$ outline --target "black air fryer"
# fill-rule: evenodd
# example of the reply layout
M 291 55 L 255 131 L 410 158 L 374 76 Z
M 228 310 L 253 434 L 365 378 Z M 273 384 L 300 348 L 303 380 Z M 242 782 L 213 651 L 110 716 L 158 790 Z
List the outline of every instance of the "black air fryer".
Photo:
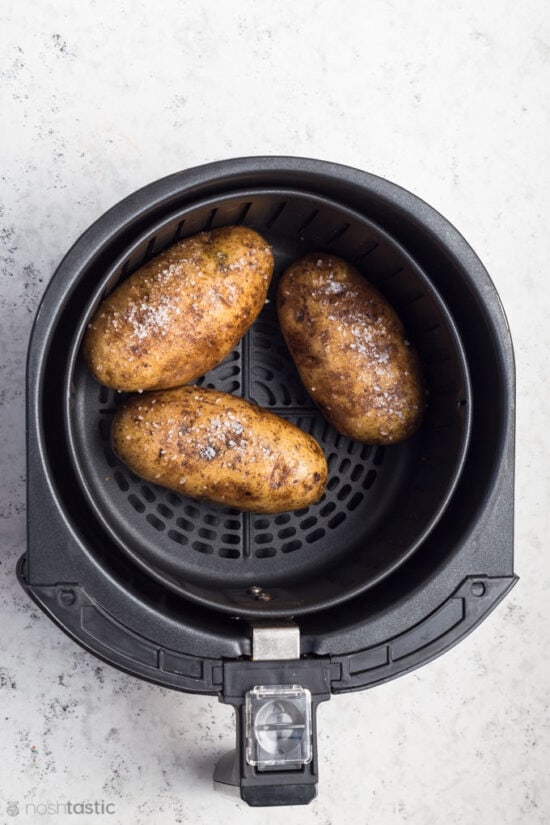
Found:
M 317 781 L 316 707 L 335 693 L 368 688 L 405 673 L 442 653 L 474 628 L 513 586 L 514 364 L 509 330 L 497 293 L 479 259 L 455 229 L 427 204 L 390 182 L 345 166 L 299 158 L 259 157 L 210 164 L 167 177 L 126 198 L 90 227 L 64 258 L 49 285 L 37 315 L 29 351 L 27 382 L 28 470 L 28 550 L 18 566 L 19 580 L 32 599 L 73 639 L 101 659 L 133 675 L 172 689 L 216 696 L 236 709 L 237 748 L 219 762 L 213 779 L 219 788 L 236 791 L 250 806 L 303 804 L 315 797 Z M 209 228 L 241 223 L 258 230 L 273 246 L 276 264 L 270 299 L 257 321 L 228 358 L 197 384 L 244 396 L 313 434 L 323 448 L 330 468 L 327 490 L 318 503 L 301 510 L 274 515 L 253 514 L 194 501 L 139 479 L 113 455 L 110 444 L 110 422 L 123 397 L 94 382 L 79 354 L 83 333 L 100 300 L 121 280 L 175 241 Z M 367 446 L 342 437 L 327 423 L 304 390 L 277 326 L 274 295 L 279 276 L 289 263 L 310 251 L 329 251 L 352 262 L 394 305 L 423 361 L 429 401 L 423 426 L 411 440 L 388 447 Z

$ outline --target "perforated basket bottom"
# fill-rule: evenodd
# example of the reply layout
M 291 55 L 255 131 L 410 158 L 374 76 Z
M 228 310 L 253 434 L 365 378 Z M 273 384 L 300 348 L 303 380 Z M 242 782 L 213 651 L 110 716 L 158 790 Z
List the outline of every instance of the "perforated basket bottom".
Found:
M 95 461 L 88 474 L 102 483 L 96 487 L 98 499 L 111 520 L 118 521 L 124 516 L 129 539 L 134 546 L 177 581 L 183 564 L 187 576 L 192 571 L 200 580 L 208 569 L 208 580 L 226 586 L 230 577 L 244 577 L 245 582 L 262 586 L 283 581 L 286 576 L 331 564 L 345 549 L 340 545 L 342 528 L 346 525 L 346 548 L 372 530 L 393 500 L 391 489 L 398 489 L 414 446 L 413 442 L 390 448 L 368 446 L 343 437 L 332 428 L 306 396 L 276 324 L 274 306 L 272 302 L 264 310 L 260 319 L 238 348 L 223 363 L 196 383 L 247 397 L 285 418 L 313 435 L 322 446 L 329 466 L 329 478 L 325 494 L 317 504 L 292 512 L 270 515 L 248 513 L 192 500 L 138 478 L 115 456 L 110 445 L 110 431 L 113 414 L 125 397 L 95 383 L 83 366 L 79 371 L 79 388 L 95 405 L 87 405 L 86 431 L 90 439 L 88 455 Z
M 241 395 L 286 418 L 314 436 L 322 446 L 330 468 L 326 492 L 318 503 L 302 510 L 274 515 L 257 515 L 195 501 L 139 479 L 111 452 L 110 427 L 113 414 L 125 397 L 97 385 L 78 357 L 72 379 L 69 421 L 80 478 L 94 511 L 113 541 L 113 553 L 123 549 L 132 559 L 173 590 L 224 610 L 239 613 L 247 603 L 262 608 L 247 591 L 255 584 L 270 594 L 269 609 L 296 613 L 314 609 L 339 595 L 364 589 L 389 573 L 408 556 L 437 519 L 456 478 L 462 456 L 467 408 L 467 381 L 449 316 L 423 275 L 395 244 L 368 221 L 334 205 L 322 205 L 316 197 L 249 194 L 194 208 L 189 216 L 181 211 L 142 236 L 128 255 L 121 257 L 105 280 L 104 291 L 174 240 L 208 227 L 243 221 L 262 232 L 274 248 L 277 266 L 268 301 L 256 323 L 228 358 L 196 384 Z M 326 421 L 306 394 L 278 328 L 274 300 L 278 278 L 289 262 L 314 249 L 329 249 L 350 259 L 396 304 L 423 359 L 431 402 L 422 430 L 409 441 L 386 448 L 364 445 L 340 436 Z M 99 298 L 98 294 L 88 308 L 88 318 Z

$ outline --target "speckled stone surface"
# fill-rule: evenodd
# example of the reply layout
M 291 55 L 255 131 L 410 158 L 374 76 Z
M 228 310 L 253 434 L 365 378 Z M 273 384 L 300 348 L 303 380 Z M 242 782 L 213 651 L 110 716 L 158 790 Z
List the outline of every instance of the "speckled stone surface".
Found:
M 2 471 L 0 475 L 0 822 L 228 823 L 316 823 L 320 825 L 480 825 L 546 825 L 550 819 L 549 612 L 550 562 L 547 551 L 550 436 L 547 417 L 549 331 L 548 249 L 550 97 L 550 12 L 546 0 L 374 2 L 187 2 L 5 2 L 0 7 L 0 177 L 0 398 Z M 59 259 L 81 232 L 108 207 L 139 186 L 178 169 L 219 158 L 265 153 L 306 155 L 348 163 L 396 181 L 434 205 L 461 230 L 487 265 L 507 310 L 515 342 L 518 371 L 517 569 L 522 581 L 482 627 L 441 659 L 382 688 L 333 700 L 320 709 L 321 796 L 307 809 L 253 811 L 210 790 L 215 759 L 233 744 L 232 711 L 211 699 L 177 694 L 138 681 L 112 669 L 80 650 L 30 603 L 15 580 L 15 562 L 25 549 L 24 381 L 26 343 L 41 294 Z M 89 800 L 113 805 L 115 813 L 33 815 L 27 807 Z

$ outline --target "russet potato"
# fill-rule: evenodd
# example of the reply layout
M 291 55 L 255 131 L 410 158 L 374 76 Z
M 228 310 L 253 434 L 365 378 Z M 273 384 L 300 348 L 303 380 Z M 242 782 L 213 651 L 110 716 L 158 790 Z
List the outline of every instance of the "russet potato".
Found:
M 410 436 L 420 426 L 425 406 L 425 395 L 419 357 L 407 339 L 404 328 L 396 313 L 379 291 L 351 265 L 334 256 L 320 253 L 307 255 L 290 266 L 279 281 L 277 307 L 281 329 L 307 391 L 326 417 L 339 432 L 358 441 L 375 444 L 392 444 Z
M 229 226 L 198 234 L 175 244 L 130 275 L 101 303 L 90 323 L 83 341 L 83 354 L 91 372 L 100 383 L 117 390 L 130 392 L 174 387 L 193 381 L 223 360 L 247 331 L 264 305 L 273 270 L 273 255 L 270 247 L 258 233 L 246 226 Z
M 322 450 L 312 437 L 285 420 L 241 398 L 217 391 L 185 386 L 176 389 L 149 393 L 129 398 L 115 416 L 112 427 L 112 445 L 115 452 L 136 474 L 150 481 L 196 499 L 205 499 L 236 508 L 264 513 L 274 513 L 302 508 L 318 500 L 324 491 L 327 478 L 327 464 Z

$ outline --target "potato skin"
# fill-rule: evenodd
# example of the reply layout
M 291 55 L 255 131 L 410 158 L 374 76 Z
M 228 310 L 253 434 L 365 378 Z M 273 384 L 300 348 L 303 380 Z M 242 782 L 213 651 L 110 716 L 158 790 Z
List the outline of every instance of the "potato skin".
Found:
M 312 437 L 283 419 L 243 399 L 218 391 L 186 386 L 175 389 L 130 397 L 116 414 L 112 426 L 112 445 L 115 452 L 135 473 L 150 481 L 196 499 L 205 499 L 236 508 L 264 513 L 274 513 L 302 508 L 318 500 L 324 490 L 327 479 L 327 464 L 322 450 Z
M 229 226 L 201 233 L 177 243 L 139 269 L 117 287 L 100 305 L 87 329 L 83 344 L 84 357 L 94 377 L 101 383 L 116 390 L 131 391 L 168 388 L 191 382 L 223 360 L 249 328 L 263 307 L 273 270 L 273 255 L 270 247 L 258 233 L 245 226 Z
M 425 395 L 419 357 L 407 340 L 404 328 L 396 313 L 379 291 L 351 265 L 331 255 L 319 253 L 306 255 L 287 269 L 278 285 L 277 306 L 281 329 L 307 391 L 333 426 L 342 434 L 358 441 L 374 444 L 391 444 L 409 437 L 420 425 L 425 405 Z

